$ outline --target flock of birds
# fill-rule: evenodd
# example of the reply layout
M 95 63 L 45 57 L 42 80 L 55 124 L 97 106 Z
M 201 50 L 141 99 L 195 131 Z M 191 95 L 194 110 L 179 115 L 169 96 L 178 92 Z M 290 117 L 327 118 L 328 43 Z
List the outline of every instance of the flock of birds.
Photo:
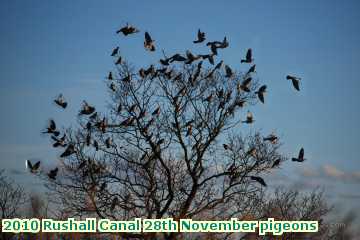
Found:
M 218 49 L 228 48 L 229 44 L 226 37 L 221 41 L 217 41 L 207 42 L 205 46 L 209 46 L 211 53 L 202 55 L 195 55 L 188 50 L 184 56 L 180 54 L 175 54 L 169 58 L 160 59 L 160 63 L 164 66 L 168 66 L 172 62 L 182 62 L 186 64 L 190 64 L 199 59 L 208 60 L 211 65 L 215 65 L 214 56 L 218 54 Z M 50 120 L 47 129 L 42 133 L 50 134 L 53 141 L 53 148 L 61 147 L 66 149 L 59 157 L 63 158 L 70 156 L 76 152 L 74 144 L 66 142 L 66 136 L 65 132 L 60 138 L 60 132 L 57 128 L 54 120 Z M 85 100 L 79 114 L 89 116 L 89 121 L 86 126 L 88 132 L 94 126 L 101 130 L 104 134 L 106 132 L 107 122 L 105 118 L 99 120 L 95 107 L 89 105 Z M 164 69 L 156 70 L 152 64 L 148 69 L 139 69 L 139 75 L 144 78 L 149 75 L 155 77 L 158 73 L 167 74 Z M 155 41 L 148 32 L 145 32 L 144 47 L 147 50 L 152 52 L 156 50 Z M 116 33 L 126 36 L 140 32 L 136 27 L 126 24 L 127 25 L 119 29 Z M 33 164 L 30 160 L 26 160 L 26 167 L 34 174 L 38 172 L 40 168 L 40 160 Z M 238 91 L 250 92 L 250 87 L 251 77 L 247 77 L 238 87 Z M 301 78 L 291 75 L 287 75 L 285 79 L 291 80 L 294 88 L 300 92 L 300 82 Z M 54 101 L 55 104 L 64 109 L 69 105 L 61 93 Z M 264 97 L 267 87 L 266 85 L 262 85 L 255 93 L 257 95 L 260 102 L 264 103 Z M 197 33 L 197 38 L 193 42 L 194 44 L 203 43 L 206 39 L 206 34 L 199 29 Z M 110 55 L 117 58 L 115 65 L 122 64 L 122 58 L 119 54 L 119 47 L 115 47 Z M 240 61 L 242 63 L 253 63 L 252 49 L 248 49 L 245 58 Z M 291 159 L 295 162 L 302 162 L 305 160 L 304 155 L 304 149 L 301 148 L 297 157 Z M 233 70 L 228 65 L 224 65 L 225 77 L 230 79 L 234 74 Z M 277 143 L 278 138 L 275 134 L 271 134 L 262 140 L 267 141 L 273 144 Z M 51 180 L 55 180 L 59 169 L 56 167 L 48 172 L 47 175 Z M 246 118 L 242 123 L 250 124 L 254 122 L 253 114 L 248 110 Z M 119 126 L 131 126 L 135 119 L 133 118 L 126 118 Z M 250 176 L 250 179 L 258 182 L 263 186 L 267 186 L 263 178 L 256 176 Z M 209 78 L 214 72 L 222 67 L 224 61 L 220 61 L 208 75 Z M 113 146 L 111 138 L 105 139 L 105 146 L 109 148 Z M 158 116 L 160 113 L 160 106 L 152 112 L 152 116 Z M 91 137 L 89 133 L 86 137 L 86 145 L 91 146 Z M 92 144 L 97 152 L 99 149 L 99 144 L 95 139 Z M 247 72 L 247 76 L 254 71 L 256 66 L 254 63 Z M 278 159 L 273 162 L 272 169 L 280 164 L 281 160 Z M 256 149 L 252 148 L 247 153 L 255 157 Z M 191 122 L 187 125 L 188 127 L 187 136 L 192 133 Z M 209 102 L 213 99 L 212 93 L 203 100 Z M 112 82 L 109 87 L 111 90 L 115 91 L 117 86 Z M 127 75 L 122 81 L 127 82 L 131 81 L 131 76 Z M 111 80 L 115 79 L 111 71 L 106 78 Z M 197 65 L 197 74 L 199 75 L 202 62 Z M 135 111 L 136 105 L 132 105 L 128 111 Z M 154 121 L 153 117 L 146 126 L 149 127 Z M 223 144 L 225 150 L 230 149 L 229 145 Z M 120 104 L 117 110 L 119 113 L 122 109 Z M 165 141 L 162 138 L 158 143 L 159 144 Z M 81 163 L 78 169 L 85 167 Z M 232 165 L 229 169 L 230 172 L 235 166 Z M 186 89 L 181 89 L 179 93 L 183 92 Z M 139 117 L 147 113 L 142 112 Z M 245 103 L 240 101 L 239 106 Z M 220 93 L 222 97 L 224 92 Z

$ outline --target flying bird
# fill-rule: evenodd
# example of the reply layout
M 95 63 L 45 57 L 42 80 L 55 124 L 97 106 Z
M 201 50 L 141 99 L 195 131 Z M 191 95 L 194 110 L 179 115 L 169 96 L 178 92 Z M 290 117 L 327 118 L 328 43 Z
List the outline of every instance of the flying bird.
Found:
M 247 116 L 245 121 L 241 121 L 244 123 L 250 124 L 254 122 L 253 116 L 251 112 L 249 110 L 247 113 Z
M 83 105 L 81 110 L 80 111 L 79 115 L 89 115 L 93 113 L 94 113 L 95 109 L 95 107 L 91 106 L 85 101 L 83 101 Z
M 238 89 L 238 90 L 242 90 L 246 92 L 250 92 L 250 86 L 249 86 L 252 80 L 252 79 L 253 78 L 249 77 L 245 79 L 241 84 Z
M 257 181 L 259 183 L 263 186 L 266 187 L 267 185 L 264 180 L 263 178 L 255 176 L 251 176 L 251 178 L 250 176 L 251 180 Z
M 274 134 L 270 134 L 269 136 L 263 138 L 263 141 L 268 141 L 272 143 L 273 144 L 274 144 L 278 141 L 278 137 Z
M 266 92 L 267 85 L 266 87 L 266 85 L 262 85 L 259 89 L 259 90 L 254 93 L 257 94 L 259 99 L 263 104 L 264 102 L 264 95 Z
M 241 63 L 251 63 L 254 59 L 252 57 L 252 49 L 250 48 L 249 50 L 248 48 L 245 59 L 243 59 L 242 58 Z
M 49 170 L 51 171 L 47 174 L 50 179 L 55 180 L 56 180 L 56 177 L 58 172 L 58 168 L 56 167 L 55 169 L 51 170 Z
M 145 35 L 144 48 L 149 51 L 155 51 L 155 49 L 154 40 L 153 40 L 148 32 L 145 32 Z
M 54 101 L 56 104 L 64 109 L 67 107 L 67 103 L 64 98 L 62 94 L 60 94 Z
M 139 32 L 139 30 L 132 26 L 128 24 L 126 26 L 121 28 L 116 32 L 117 34 L 122 33 L 126 36 L 130 34 L 133 34 Z
M 40 161 L 37 161 L 33 166 L 30 160 L 26 160 L 26 168 L 30 169 L 31 174 L 32 173 L 36 173 L 38 170 L 40 166 Z
M 114 48 L 111 54 L 111 56 L 116 56 L 117 55 L 119 51 L 119 47 L 115 47 L 117 48 Z
M 254 64 L 255 65 L 251 66 L 247 73 L 247 75 L 251 73 L 255 72 L 256 65 Z
M 193 43 L 200 43 L 206 40 L 205 36 L 205 32 L 201 32 L 200 28 L 199 30 L 198 28 L 197 36 L 197 40 L 193 41 Z
M 73 144 L 69 144 L 65 150 L 60 156 L 62 158 L 67 157 L 75 153 L 75 146 Z
M 300 87 L 299 86 L 301 78 L 296 77 L 291 75 L 287 75 L 286 78 L 287 80 L 291 80 L 294 87 L 297 91 L 300 91 Z
M 120 55 L 115 63 L 117 65 L 118 65 L 122 63 L 122 58 Z
M 66 135 L 67 134 L 62 134 L 64 135 L 60 138 L 54 137 L 56 136 L 51 136 L 52 140 L 54 140 L 55 141 L 53 145 L 54 148 L 61 147 L 65 147 L 67 145 L 65 141 Z
M 292 161 L 298 162 L 302 162 L 307 159 L 304 158 L 304 148 L 301 148 L 299 152 L 299 154 L 297 158 L 292 158 Z
M 59 137 L 60 132 L 56 130 L 56 125 L 54 120 L 52 119 L 50 119 L 49 122 L 49 124 L 47 128 L 45 129 L 48 129 L 44 132 L 43 133 L 53 134 L 53 135 L 57 137 L 58 135 Z

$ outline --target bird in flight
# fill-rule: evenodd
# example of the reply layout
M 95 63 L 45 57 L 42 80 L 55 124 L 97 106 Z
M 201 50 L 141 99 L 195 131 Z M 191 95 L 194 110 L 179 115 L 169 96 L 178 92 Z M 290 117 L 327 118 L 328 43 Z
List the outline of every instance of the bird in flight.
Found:
M 47 174 L 50 179 L 55 180 L 56 180 L 56 177 L 58 172 L 58 168 L 56 167 L 55 169 L 51 170 L 49 170 L 51 171 Z
M 114 48 L 111 54 L 111 56 L 116 56 L 119 52 L 119 47 L 115 47 L 117 48 Z
M 59 137 L 60 132 L 56 130 L 56 125 L 54 120 L 52 119 L 50 119 L 49 122 L 49 124 L 47 128 L 45 129 L 48 129 L 44 132 L 42 133 L 47 133 L 52 134 L 57 137 L 58 135 Z
M 246 92 L 250 92 L 250 86 L 249 86 L 252 80 L 252 77 L 249 77 L 245 79 L 238 88 L 238 90 L 242 90 Z
M 248 48 L 245 59 L 243 59 L 242 58 L 241 63 L 251 63 L 254 59 L 252 57 L 252 49 L 250 48 L 249 50 Z
M 251 73 L 255 72 L 256 65 L 254 64 L 255 65 L 251 66 L 247 73 L 247 75 Z
M 79 115 L 88 115 L 92 114 L 95 110 L 95 107 L 91 106 L 85 101 L 83 101 L 83 105 L 81 110 L 80 111 Z
M 255 176 L 251 176 L 251 178 L 250 176 L 251 180 L 257 181 L 259 183 L 263 186 L 266 187 L 267 185 L 264 180 L 263 178 Z
M 275 168 L 277 165 L 278 167 L 281 161 L 280 157 L 279 159 L 277 159 L 273 162 L 272 167 L 273 168 Z
M 255 120 L 254 121 L 253 116 L 251 112 L 249 111 L 248 110 L 246 120 L 241 122 L 245 123 L 250 124 L 254 122 Z
M 268 136 L 263 138 L 264 141 L 268 141 L 272 143 L 273 144 L 275 144 L 277 142 L 278 138 L 275 134 L 271 134 Z
M 65 143 L 66 135 L 67 134 L 62 134 L 64 135 L 60 138 L 54 137 L 56 136 L 51 136 L 51 139 L 55 141 L 53 145 L 54 148 L 61 146 L 61 147 L 65 147 L 67 144 Z
M 62 94 L 60 94 L 54 101 L 56 104 L 64 109 L 67 107 L 67 103 L 64 98 Z
M 133 34 L 139 32 L 139 30 L 132 26 L 128 24 L 126 26 L 121 28 L 116 32 L 117 34 L 122 33 L 126 36 L 130 34 Z
M 65 150 L 60 156 L 62 158 L 67 157 L 75 153 L 75 146 L 73 144 L 69 144 L 67 148 Z
M 193 43 L 200 43 L 206 40 L 205 36 L 205 32 L 201 32 L 200 28 L 199 30 L 198 28 L 197 36 L 197 40 L 193 41 Z
M 30 160 L 26 160 L 26 168 L 30 169 L 31 174 L 32 173 L 36 173 L 38 170 L 40 166 L 40 161 L 38 161 L 33 165 Z
M 264 95 L 266 92 L 267 85 L 266 87 L 266 85 L 262 85 L 259 89 L 259 90 L 254 93 L 257 94 L 259 99 L 263 104 L 264 102 Z
M 154 43 L 155 41 L 153 40 L 148 32 L 145 32 L 145 35 L 144 48 L 149 51 L 155 51 L 155 47 Z
M 287 75 L 286 78 L 287 80 L 291 80 L 294 87 L 297 91 L 300 91 L 300 87 L 299 86 L 301 78 L 290 75 Z
M 301 148 L 299 152 L 299 154 L 297 158 L 292 158 L 292 161 L 298 162 L 302 162 L 307 159 L 304 158 L 304 148 Z

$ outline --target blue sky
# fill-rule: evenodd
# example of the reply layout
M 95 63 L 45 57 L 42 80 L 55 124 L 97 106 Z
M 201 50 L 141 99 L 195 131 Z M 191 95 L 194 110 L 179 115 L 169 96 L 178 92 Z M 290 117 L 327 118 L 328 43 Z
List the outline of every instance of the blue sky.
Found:
M 226 34 L 231 46 L 220 53 L 222 58 L 234 68 L 246 69 L 239 63 L 247 48 L 252 47 L 259 77 L 269 87 L 265 105 L 257 107 L 252 110 L 257 120 L 251 129 L 262 129 L 265 134 L 274 130 L 282 137 L 284 153 L 289 157 L 296 154 L 300 147 L 304 146 L 308 161 L 303 166 L 287 164 L 281 172 L 293 181 L 312 186 L 324 185 L 333 190 L 330 194 L 340 200 L 356 202 L 360 199 L 360 146 L 358 141 L 360 116 L 359 104 L 360 74 L 360 3 L 356 1 L 221 1 L 93 1 L 86 0 L 70 1 L 32 1 L 2 0 L 0 11 L 0 107 L 1 111 L 0 126 L 0 167 L 5 169 L 21 184 L 37 181 L 25 174 L 24 161 L 28 158 L 42 159 L 49 167 L 56 164 L 56 153 L 50 149 L 48 139 L 39 134 L 49 117 L 55 118 L 65 126 L 71 124 L 83 98 L 99 107 L 105 107 L 107 99 L 103 79 L 112 68 L 112 60 L 109 56 L 113 47 L 119 44 L 122 55 L 139 66 L 155 61 L 161 54 L 147 54 L 142 46 L 143 34 L 125 39 L 114 34 L 118 28 L 128 22 L 150 32 L 159 49 L 165 49 L 169 54 L 179 50 L 194 49 L 192 42 L 199 27 L 206 32 L 209 40 L 221 40 Z M 50 102 L 61 91 L 71 103 L 69 109 L 64 113 Z M 302 92 L 295 92 L 285 77 L 289 72 L 302 77 Z

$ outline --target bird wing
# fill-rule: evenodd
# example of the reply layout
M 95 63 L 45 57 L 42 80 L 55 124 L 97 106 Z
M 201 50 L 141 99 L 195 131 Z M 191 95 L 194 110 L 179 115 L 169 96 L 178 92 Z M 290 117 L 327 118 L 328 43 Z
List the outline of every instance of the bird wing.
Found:
M 55 130 L 56 129 L 56 125 L 54 119 L 53 121 L 51 118 L 49 127 L 51 130 Z
M 301 148 L 299 152 L 299 156 L 298 157 L 299 159 L 303 159 L 304 157 L 304 148 Z
M 251 60 L 252 56 L 252 49 L 248 49 L 246 56 L 246 58 L 247 60 Z
M 150 34 L 147 32 L 145 32 L 145 38 L 146 42 L 152 42 L 152 40 Z
M 292 78 L 292 83 L 295 89 L 299 91 L 300 91 L 299 82 L 300 81 L 294 78 L 293 80 Z

